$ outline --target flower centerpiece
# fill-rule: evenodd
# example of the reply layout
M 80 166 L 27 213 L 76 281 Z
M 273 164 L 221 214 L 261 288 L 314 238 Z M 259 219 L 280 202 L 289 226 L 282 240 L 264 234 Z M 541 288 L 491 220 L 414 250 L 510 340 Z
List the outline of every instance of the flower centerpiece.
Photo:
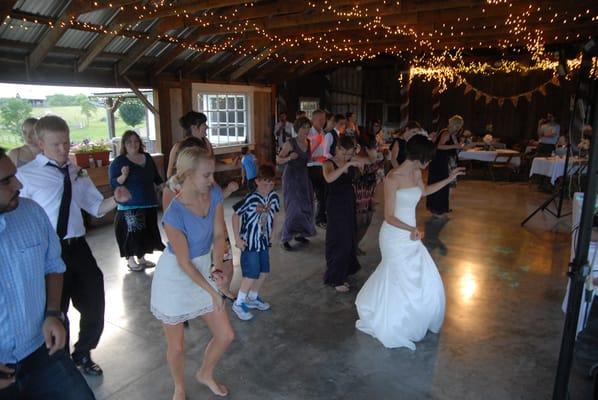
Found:
M 107 166 L 109 163 L 109 156 L 112 149 L 112 144 L 101 141 L 95 143 L 87 139 L 72 147 L 72 152 L 75 156 L 76 164 L 81 168 L 87 168 L 99 166 Z M 90 165 L 90 160 L 94 161 L 97 165 Z
M 493 144 L 494 139 L 492 135 L 490 134 L 486 134 L 483 138 L 482 140 L 484 144 L 484 149 L 488 151 L 493 151 L 494 149 L 492 144 Z

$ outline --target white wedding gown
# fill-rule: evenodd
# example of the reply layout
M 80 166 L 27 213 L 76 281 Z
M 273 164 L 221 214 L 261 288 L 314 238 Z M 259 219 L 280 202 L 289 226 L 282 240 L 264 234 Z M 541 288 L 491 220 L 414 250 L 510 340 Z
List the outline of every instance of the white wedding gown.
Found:
M 359 317 L 355 325 L 358 329 L 376 338 L 387 348 L 406 347 L 415 350 L 414 342 L 421 341 L 429 329 L 436 334 L 442 326 L 445 310 L 445 297 L 443 284 L 435 263 L 421 241 L 410 240 L 408 231 L 399 229 L 385 222 L 380 229 L 379 240 L 382 257 L 380 264 L 361 289 L 356 298 L 356 304 Z M 416 226 L 416 207 L 423 191 L 417 187 L 396 190 L 395 217 L 412 226 Z

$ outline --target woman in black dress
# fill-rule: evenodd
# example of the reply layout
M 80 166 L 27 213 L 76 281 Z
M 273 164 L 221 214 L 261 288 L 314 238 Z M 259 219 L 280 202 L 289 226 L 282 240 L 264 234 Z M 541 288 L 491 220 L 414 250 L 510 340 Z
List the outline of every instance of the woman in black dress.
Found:
M 356 237 L 355 195 L 353 187 L 353 181 L 359 168 L 365 165 L 363 161 L 355 160 L 355 144 L 352 138 L 347 136 L 341 136 L 337 143 L 335 156 L 324 163 L 323 172 L 324 178 L 328 184 L 327 210 L 328 220 L 326 235 L 326 258 L 327 268 L 324 278 L 324 283 L 333 287 L 339 292 L 347 292 L 350 288 L 346 280 L 347 276 L 356 273 L 360 267 L 356 254 Z
M 459 144 L 458 133 L 462 130 L 464 121 L 462 117 L 455 115 L 449 119 L 448 127 L 440 132 L 435 140 L 437 151 L 434 159 L 430 162 L 429 167 L 428 184 L 430 185 L 448 178 L 451 170 L 451 164 L 456 166 L 457 150 L 463 148 L 463 144 Z M 450 186 L 447 185 L 442 189 L 431 195 L 427 196 L 426 203 L 428 209 L 436 218 L 446 218 L 449 211 L 449 204 Z

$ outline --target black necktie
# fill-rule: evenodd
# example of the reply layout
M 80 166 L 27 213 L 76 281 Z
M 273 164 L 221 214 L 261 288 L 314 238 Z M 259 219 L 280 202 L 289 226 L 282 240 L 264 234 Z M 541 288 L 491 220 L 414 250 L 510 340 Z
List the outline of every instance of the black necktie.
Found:
M 58 218 L 56 230 L 59 237 L 61 240 L 65 237 L 67 233 L 68 223 L 72 193 L 72 189 L 71 182 L 68 169 L 68 164 L 61 168 L 56 165 L 51 163 L 47 163 L 48 166 L 51 166 L 59 170 L 63 175 L 63 192 L 60 205 Z

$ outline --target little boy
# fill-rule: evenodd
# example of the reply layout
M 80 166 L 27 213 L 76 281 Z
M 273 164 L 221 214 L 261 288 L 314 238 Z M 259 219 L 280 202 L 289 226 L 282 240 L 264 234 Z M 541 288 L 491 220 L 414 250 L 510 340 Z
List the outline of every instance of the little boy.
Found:
M 241 157 L 243 184 L 246 184 L 249 192 L 253 192 L 256 189 L 255 180 L 257 173 L 257 168 L 255 156 L 249 152 L 249 147 L 245 146 L 241 148 L 242 159 Z
M 243 276 L 237 298 L 233 305 L 232 309 L 241 320 L 248 320 L 254 317 L 248 309 L 256 309 L 262 311 L 268 310 L 271 306 L 259 297 L 258 292 L 270 270 L 269 259 L 269 250 L 273 229 L 275 214 L 280 210 L 280 202 L 278 194 L 273 189 L 273 180 L 275 176 L 274 166 L 269 165 L 261 165 L 258 170 L 256 180 L 256 190 L 248 194 L 244 199 L 233 206 L 234 212 L 232 221 L 236 244 L 241 251 L 241 267 Z

